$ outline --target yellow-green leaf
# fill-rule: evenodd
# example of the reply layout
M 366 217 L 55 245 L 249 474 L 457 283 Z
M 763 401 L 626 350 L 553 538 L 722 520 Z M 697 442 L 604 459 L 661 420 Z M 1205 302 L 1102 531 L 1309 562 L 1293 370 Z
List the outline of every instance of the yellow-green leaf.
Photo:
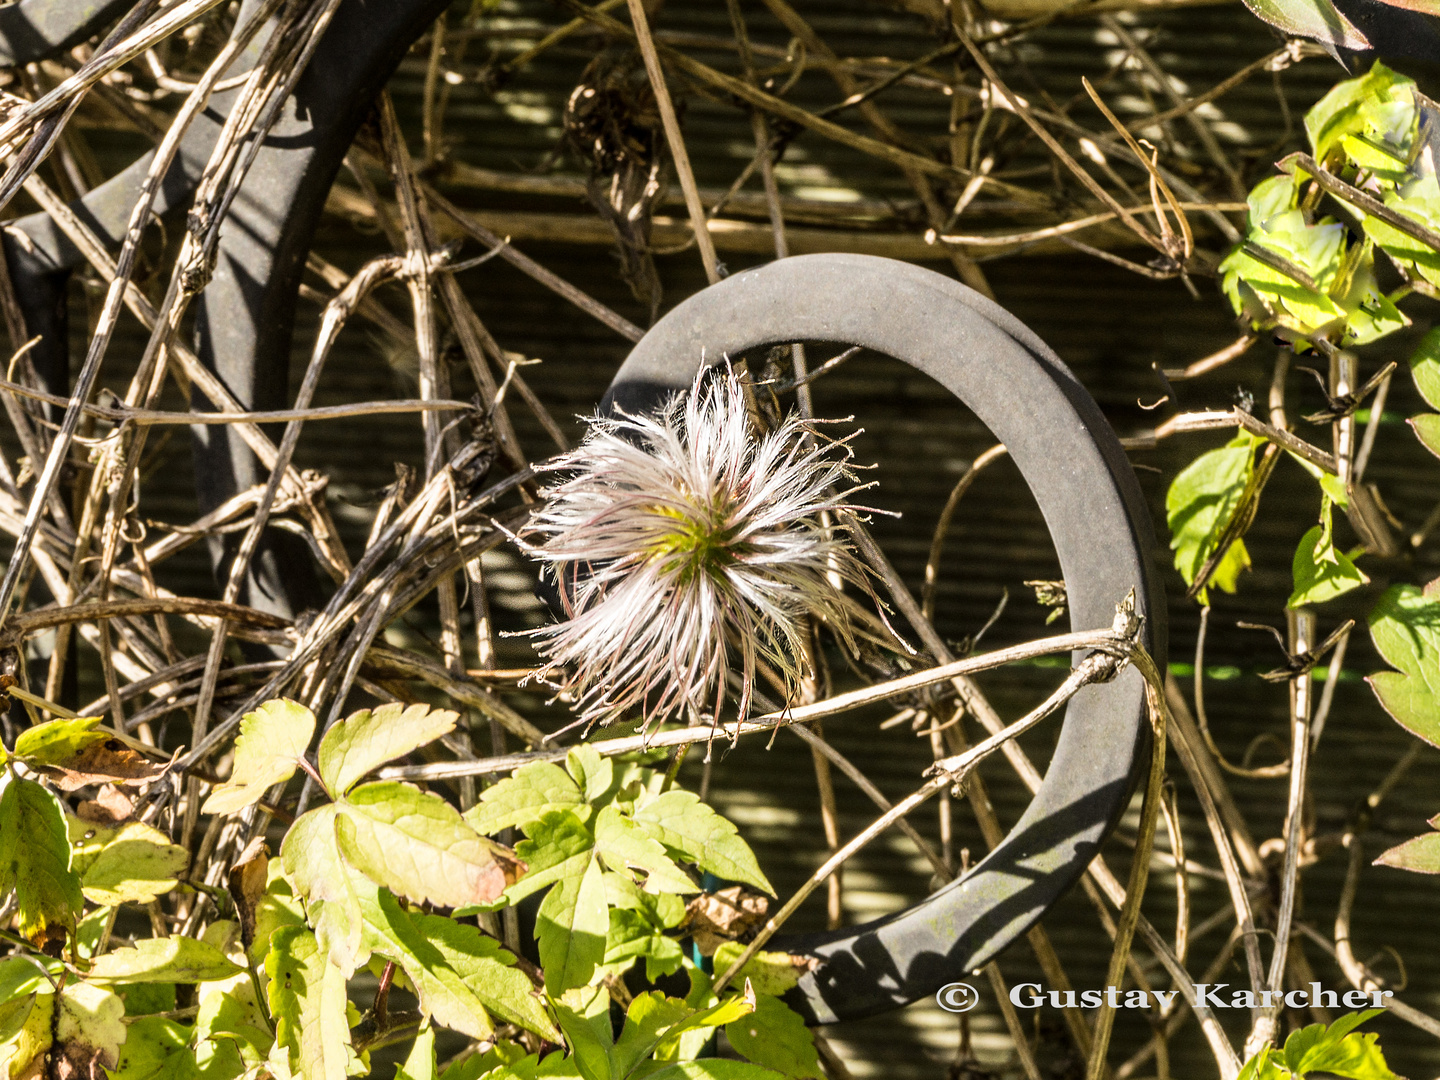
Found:
M 118 1067 L 111 1075 L 111 1080 L 192 1080 L 200 1075 L 194 1052 L 190 1046 L 191 1029 L 174 1021 L 155 1016 L 140 1016 L 129 1025 L 128 1036 L 120 1054 Z
M 344 1080 L 356 1061 L 352 1048 L 347 1011 L 346 978 L 321 949 L 314 935 L 302 927 L 285 927 L 272 935 L 270 951 L 266 959 L 266 971 L 270 978 L 268 996 L 277 1034 L 272 1059 L 284 1064 L 290 1074 L 308 1080 Z
M 1433 454 L 1440 457 L 1440 414 L 1434 413 L 1425 413 L 1411 418 L 1409 422 L 1414 430 L 1419 441 Z
M 383 781 L 360 786 L 347 797 L 335 825 L 340 848 L 346 860 L 375 882 L 416 901 L 454 907 L 492 902 L 519 876 L 520 865 L 509 849 L 476 833 L 452 806 L 437 796 L 403 783 Z
M 774 895 L 774 890 L 761 870 L 751 849 L 739 835 L 735 826 L 698 799 L 693 793 L 672 789 L 638 809 L 634 815 L 635 826 L 673 851 L 684 860 L 692 862 L 722 879 L 746 883 Z
M 89 746 L 104 741 L 110 737 L 107 733 L 92 730 L 101 722 L 101 717 L 78 718 L 54 720 L 36 725 L 23 731 L 16 738 L 14 755 L 38 765 L 53 765 L 72 758 Z
M 536 934 L 547 993 L 556 998 L 567 988 L 587 986 L 604 957 L 608 917 L 602 866 L 592 854 L 580 875 L 561 878 L 547 893 L 537 913 Z
M 36 782 L 11 776 L 0 796 L 0 895 L 14 894 L 18 903 L 21 933 L 33 939 L 51 925 L 73 926 L 74 915 L 83 905 L 79 878 L 71 867 L 71 852 L 61 806 L 52 794 Z
M 228 978 L 244 970 L 213 945 L 197 939 L 177 935 L 166 938 L 139 939 L 134 947 L 115 950 L 96 959 L 89 974 L 92 980 L 106 982 L 122 981 L 130 983 L 152 982 L 165 983 L 193 983 Z
M 293 775 L 313 736 L 316 720 L 310 710 L 293 701 L 282 699 L 265 703 L 242 719 L 241 733 L 236 742 L 234 764 L 230 779 L 213 790 L 201 810 L 208 814 L 226 814 L 242 809 L 258 800 L 270 786 L 287 780 Z
M 726 1036 L 732 1047 L 743 1057 L 759 1065 L 773 1069 L 794 1080 L 821 1080 L 822 1076 L 812 1034 L 801 1017 L 776 997 L 758 997 L 754 1013 L 726 1025 Z
M 116 826 L 108 826 L 66 816 L 72 847 L 72 867 L 80 875 L 83 896 L 95 903 L 113 907 L 125 902 L 146 903 L 176 888 L 178 875 L 184 872 L 189 862 L 189 852 L 184 848 L 170 843 L 165 834 L 147 824 L 132 821 Z
M 1223 447 L 1202 454 L 1175 478 L 1167 494 L 1167 521 L 1172 534 L 1171 547 L 1175 551 L 1174 562 L 1188 586 L 1192 585 L 1205 563 L 1216 550 L 1222 536 L 1238 509 L 1244 492 L 1253 474 L 1255 449 L 1262 441 L 1247 433 L 1242 433 Z M 1245 561 L 1226 568 L 1227 576 L 1215 584 L 1232 592 L 1235 578 L 1248 560 L 1243 550 L 1232 558 Z M 1203 589 L 1199 597 L 1201 604 L 1209 602 Z
M 368 774 L 387 762 L 404 755 L 441 737 L 454 729 L 459 714 L 448 710 L 434 710 L 423 704 L 408 707 L 395 703 L 356 712 L 331 728 L 322 739 L 317 756 L 318 772 L 332 796 L 338 799 Z
M 525 825 L 553 810 L 570 809 L 583 818 L 589 813 L 581 789 L 564 770 L 549 762 L 538 762 L 521 767 L 510 777 L 485 790 L 477 804 L 463 815 L 477 832 L 492 836 L 506 828 Z
M 666 851 L 665 846 L 646 831 L 639 823 L 624 816 L 614 805 L 602 808 L 596 817 L 595 832 L 595 847 L 609 868 L 616 871 L 632 868 L 644 871 L 646 875 L 644 886 L 647 892 L 691 893 L 700 891 L 698 886 L 677 867 Z M 690 794 L 676 791 L 669 794 Z
M 286 835 L 281 848 L 281 860 L 285 874 L 297 894 L 305 900 L 309 920 L 330 961 L 347 975 L 356 969 L 362 944 L 362 920 L 352 878 L 354 873 L 339 852 L 336 828 L 339 806 L 332 804 L 309 811 L 297 820 Z

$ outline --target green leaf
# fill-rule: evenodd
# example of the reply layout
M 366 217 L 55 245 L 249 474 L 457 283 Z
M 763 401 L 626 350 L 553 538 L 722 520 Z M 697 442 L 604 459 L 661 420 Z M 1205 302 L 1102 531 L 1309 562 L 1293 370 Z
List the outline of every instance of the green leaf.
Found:
M 503 1020 L 531 1031 L 551 1041 L 558 1041 L 559 1032 L 544 1007 L 529 977 L 516 966 L 516 958 L 493 939 L 482 934 L 478 928 L 436 914 L 411 917 L 419 933 L 443 959 L 486 1010 Z
M 454 729 L 459 714 L 448 710 L 432 710 L 425 703 L 408 707 L 395 702 L 376 709 L 356 712 L 331 728 L 322 739 L 317 756 L 318 771 L 332 797 L 338 799 L 365 776 L 386 763 L 440 738 Z
M 595 832 L 595 848 L 611 870 L 621 871 L 628 867 L 646 872 L 645 889 L 650 892 L 691 893 L 700 891 L 698 886 L 678 868 L 666 852 L 665 846 L 637 823 L 625 817 L 612 805 L 601 809 L 596 817 Z
M 1381 145 L 1388 143 L 1406 159 L 1416 115 L 1413 80 L 1376 61 L 1365 75 L 1337 83 L 1307 112 L 1304 123 L 1316 160 L 1323 164 L 1335 149 L 1341 148 L 1344 140 L 1358 136 L 1375 138 Z M 1394 117 L 1397 106 L 1408 116 Z
M 244 716 L 236 743 L 234 762 L 230 779 L 214 789 L 202 807 L 202 812 L 209 814 L 233 813 L 256 802 L 269 787 L 287 780 L 293 775 L 312 738 L 316 722 L 313 713 L 302 705 L 287 699 L 265 702 L 255 711 Z
M 476 929 L 444 917 L 407 914 L 391 894 L 361 880 L 356 887 L 364 917 L 367 948 L 400 965 L 419 999 L 421 1011 L 440 1024 L 482 1041 L 494 1036 L 490 1014 L 528 1029 L 552 1041 L 558 1041 L 558 1032 L 534 994 L 529 979 L 513 965 L 514 957 Z
M 303 905 L 285 876 L 282 859 L 268 860 L 266 889 L 254 908 L 253 936 L 248 952 L 251 964 L 263 964 L 264 957 L 268 951 L 270 934 L 282 926 L 297 925 L 305 921 Z M 322 936 L 322 947 L 328 947 Z
M 723 879 L 749 884 L 774 896 L 774 890 L 760 869 L 752 851 L 740 836 L 735 826 L 689 792 L 672 790 L 661 795 L 637 811 L 634 816 L 635 825 L 683 858 Z
M 1293 1080 L 1293 1077 L 1276 1063 L 1274 1047 L 1264 1046 L 1247 1061 L 1238 1075 L 1236 1080 Z
M 196 991 L 199 1008 L 194 1028 L 197 1061 L 206 1080 L 227 1080 L 263 1063 L 274 1044 L 274 1038 L 259 1003 L 252 981 L 247 974 L 226 980 L 200 984 Z
M 1386 590 L 1370 613 L 1368 619 L 1372 642 L 1384 660 L 1399 671 L 1374 673 L 1368 680 L 1382 705 L 1396 721 L 1420 738 L 1440 747 L 1440 602 L 1426 599 L 1419 587 L 1399 584 Z
M 1428 332 L 1421 340 L 1409 360 L 1412 377 L 1417 390 L 1428 404 L 1440 410 L 1440 326 Z
M 440 1080 L 476 1080 L 483 1075 L 502 1066 L 513 1065 L 530 1057 L 521 1044 L 500 1038 L 485 1053 L 472 1053 L 452 1060 L 440 1075 Z
M 682 1024 L 697 1012 L 680 999 L 668 997 L 659 990 L 637 995 L 630 1003 L 623 1028 L 610 1054 L 612 1075 L 618 1079 L 627 1076 L 654 1051 L 661 1041 L 680 1029 Z
M 604 958 L 606 966 L 644 957 L 646 961 L 646 979 L 652 982 L 661 977 L 678 971 L 683 963 L 684 953 L 678 941 L 668 936 L 642 911 L 611 906 Z
M 138 939 L 135 947 L 119 949 L 97 958 L 91 968 L 90 978 L 97 981 L 116 981 L 162 983 L 192 983 L 227 978 L 245 970 L 225 956 L 221 950 L 204 941 L 178 935 L 165 938 Z
M 1426 413 L 1410 418 L 1409 422 L 1419 440 L 1433 455 L 1440 456 L 1440 414 L 1432 413 Z
M 14 894 L 18 904 L 21 933 L 33 940 L 51 925 L 73 926 L 74 915 L 83 905 L 79 878 L 71 867 L 71 853 L 62 809 L 57 799 L 40 784 L 11 775 L 0 797 L 0 895 Z
M 375 882 L 413 900 L 454 908 L 494 901 L 517 879 L 518 862 L 507 848 L 479 835 L 463 820 L 457 810 L 438 796 L 401 782 L 383 781 L 361 786 L 347 796 L 335 826 L 340 848 L 346 860 Z
M 306 901 L 306 912 L 318 939 L 332 962 L 348 976 L 358 966 L 362 940 L 362 920 L 352 880 L 352 870 L 340 854 L 336 832 L 336 820 L 340 813 L 339 806 L 329 805 L 307 812 L 293 824 L 282 843 L 281 860 L 285 874 L 297 894 Z
M 781 952 L 759 951 L 747 961 L 736 978 L 750 980 L 757 994 L 764 996 L 779 996 L 789 991 L 810 968 L 805 959 Z M 718 947 L 712 963 L 717 976 L 728 970 L 746 947 L 738 942 L 726 942 Z
M 194 1053 L 190 1047 L 190 1029 L 174 1021 L 152 1016 L 141 1016 L 129 1025 L 128 1036 L 120 1052 L 118 1068 L 111 1075 L 111 1080 L 193 1080 L 200 1075 Z
M 823 1080 L 813 1036 L 801 1017 L 776 997 L 764 996 L 757 999 L 755 1011 L 749 1016 L 732 1022 L 726 1027 L 726 1037 L 737 1053 L 756 1064 L 770 1068 L 797 1080 Z
M 114 827 L 88 822 L 67 814 L 66 820 L 72 847 L 72 868 L 80 875 L 83 897 L 98 904 L 114 907 L 127 902 L 146 903 L 176 888 L 178 876 L 189 866 L 189 852 L 184 848 L 170 843 L 164 833 L 144 823 L 132 821 Z
M 271 1059 L 305 1080 L 345 1080 L 354 1060 L 347 1014 L 346 979 L 341 969 L 329 962 L 314 934 L 301 927 L 288 927 L 274 932 L 265 967 L 270 979 L 268 997 L 276 1028 L 276 1042 Z
M 135 984 L 123 984 L 114 988 L 124 1002 L 127 1017 L 134 1017 L 159 1012 L 168 1012 L 177 1009 L 176 985 L 167 983 L 137 983 Z
M 73 758 L 88 746 L 105 741 L 110 735 L 92 729 L 101 722 L 101 717 L 52 720 L 26 729 L 16 737 L 14 755 L 37 765 L 55 765 Z
M 556 1004 L 557 1015 L 572 1053 L 571 1062 L 584 1080 L 612 1080 L 611 1051 L 614 1043 L 609 1012 L 609 993 L 602 988 L 570 988 Z
M 1283 1052 L 1285 1066 L 1297 1077 L 1318 1071 L 1354 1080 L 1397 1080 L 1376 1043 L 1377 1035 L 1354 1033 L 1353 1028 L 1383 1011 L 1367 1010 L 1342 1017 L 1329 1026 L 1315 1024 L 1294 1032 L 1287 1038 Z
M 589 812 L 582 791 L 564 770 L 551 763 L 539 762 L 521 767 L 509 778 L 490 787 L 481 794 L 479 803 L 463 815 L 476 831 L 486 835 L 494 835 L 507 827 L 524 826 L 553 810 L 572 809 L 583 821 Z
M 599 803 L 612 788 L 614 780 L 614 767 L 610 759 L 603 757 L 590 746 L 582 744 L 568 751 L 566 762 L 566 767 L 575 782 L 583 789 L 585 800 L 593 805 Z
M 568 810 L 549 811 L 524 827 L 527 839 L 516 845 L 516 854 L 528 868 L 525 874 L 505 892 L 512 905 L 540 889 L 567 878 L 577 878 L 585 872 L 590 862 L 594 841 L 593 834 L 575 814 Z
M 0 1003 L 0 1044 L 8 1043 L 17 1036 L 24 1027 L 35 1004 L 35 997 L 31 995 L 17 998 Z
M 35 997 L 18 1033 L 0 1047 L 0 1077 L 7 1077 L 11 1080 L 30 1080 L 45 1075 L 43 1056 L 49 1051 L 53 1043 L 56 997 L 53 993 L 44 993 Z
M 1429 874 L 1440 874 L 1440 832 L 1429 832 L 1410 839 L 1386 851 L 1375 860 L 1375 864 L 1392 866 L 1400 869 Z
M 416 1038 L 405 1062 L 397 1068 L 395 1075 L 396 1080 L 436 1080 L 435 1034 L 433 1029 L 427 1025 Z
M 1294 590 L 1287 603 L 1290 608 L 1323 603 L 1369 582 L 1368 577 L 1356 567 L 1351 559 L 1334 548 L 1329 525 L 1329 508 L 1327 503 L 1325 513 L 1326 523 L 1311 528 L 1299 542 L 1292 563 Z
M 604 957 L 608 917 L 602 866 L 591 854 L 582 873 L 561 878 L 547 893 L 538 910 L 535 930 L 547 993 L 555 998 L 566 989 L 586 986 Z
M 58 977 L 64 969 L 59 962 L 48 958 L 32 958 L 15 956 L 0 960 L 0 1002 L 10 1001 L 33 994 L 42 987 L 49 988 L 50 984 L 43 973 L 40 964 L 54 977 Z
M 1172 534 L 1171 547 L 1175 552 L 1174 563 L 1188 586 L 1194 584 L 1196 576 L 1213 553 L 1236 511 L 1254 471 L 1254 450 L 1262 440 L 1242 432 L 1223 447 L 1204 453 L 1183 470 L 1171 484 L 1166 500 L 1167 520 Z M 1213 584 L 1232 592 L 1240 567 L 1236 566 L 1223 578 L 1218 572 Z M 1207 590 L 1202 590 L 1198 597 L 1202 604 L 1208 603 Z M 1237 558 L 1248 560 L 1243 548 Z
M 647 1075 L 646 1080 L 783 1080 L 782 1074 L 755 1064 L 721 1059 L 706 1059 L 673 1064 L 659 1071 Z

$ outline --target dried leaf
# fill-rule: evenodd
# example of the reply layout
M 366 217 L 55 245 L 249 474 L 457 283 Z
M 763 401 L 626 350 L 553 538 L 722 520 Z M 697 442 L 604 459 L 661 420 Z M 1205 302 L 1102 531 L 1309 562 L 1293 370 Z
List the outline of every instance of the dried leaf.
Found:
M 82 801 L 77 808 L 77 816 L 85 821 L 105 825 L 115 824 L 129 820 L 134 812 L 134 801 L 118 787 L 112 784 L 107 784 L 100 787 L 94 799 Z
M 247 950 L 254 940 L 257 908 L 265 896 L 268 882 L 269 853 L 263 839 L 257 837 L 241 854 L 240 858 L 229 870 L 227 879 L 228 889 L 235 904 L 240 923 L 242 940 Z
M 738 939 L 763 922 L 768 912 L 769 899 L 738 884 L 713 893 L 708 893 L 694 899 L 687 905 L 685 920 L 681 927 L 689 932 L 703 956 L 712 956 L 723 943 Z
M 148 758 L 114 738 L 107 738 L 102 741 L 91 742 L 73 755 L 43 765 L 40 770 L 53 779 L 57 787 L 68 792 L 92 784 L 115 784 L 138 787 L 149 783 L 163 775 L 168 766 Z

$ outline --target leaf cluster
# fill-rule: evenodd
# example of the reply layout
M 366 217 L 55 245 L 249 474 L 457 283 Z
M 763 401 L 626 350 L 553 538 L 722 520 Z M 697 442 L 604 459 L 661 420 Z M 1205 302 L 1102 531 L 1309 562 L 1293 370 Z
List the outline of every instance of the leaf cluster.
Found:
M 213 788 L 203 808 L 211 814 L 242 814 L 302 770 L 327 798 L 292 823 L 274 860 L 257 845 L 230 872 L 229 918 L 212 923 L 201 938 L 175 935 L 111 942 L 117 911 L 187 887 L 188 853 L 152 826 L 131 819 L 106 823 L 77 818 L 39 776 L 61 781 L 73 763 L 111 739 L 94 718 L 55 721 L 26 730 L 7 757 L 0 817 L 0 885 L 14 893 L 33 954 L 0 960 L 0 1080 L 36 1080 L 48 1061 L 63 1059 L 90 1080 L 344 1079 L 369 1073 L 369 1047 L 420 1031 L 403 1072 L 413 1080 L 558 1077 L 761 1080 L 820 1076 L 812 1037 L 800 1018 L 778 999 L 799 977 L 789 958 L 760 954 L 745 970 L 742 990 L 716 995 L 707 972 L 684 949 L 686 897 L 699 894 L 701 872 L 772 893 L 753 853 L 731 823 L 640 760 L 613 761 L 584 746 L 571 751 L 564 765 L 531 764 L 489 788 L 467 813 L 412 784 L 370 779 L 375 770 L 450 733 L 455 712 L 394 705 L 355 713 L 323 733 L 313 763 L 307 755 L 318 725 L 308 709 L 281 699 L 244 717 L 229 778 Z M 492 912 L 542 892 L 536 929 L 538 969 L 501 944 Z M 350 1001 L 351 980 L 364 968 L 415 998 L 417 1012 L 389 1014 L 388 989 L 364 1015 Z M 687 972 L 691 989 L 683 999 L 655 989 L 631 996 L 620 980 L 642 961 L 647 981 Z M 438 1070 L 433 1031 L 442 1025 L 488 1047 Z M 700 1058 L 721 1027 L 747 1063 Z M 491 836 L 515 829 L 525 836 L 515 851 Z M 612 998 L 626 1007 L 618 1032 L 611 1025 Z M 181 987 L 194 1013 L 174 1015 Z

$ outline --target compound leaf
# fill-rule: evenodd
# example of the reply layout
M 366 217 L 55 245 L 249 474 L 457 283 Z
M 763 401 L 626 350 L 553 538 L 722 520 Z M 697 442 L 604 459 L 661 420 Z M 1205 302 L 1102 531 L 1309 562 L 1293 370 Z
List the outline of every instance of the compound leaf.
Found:
M 527 839 L 516 845 L 516 854 L 528 868 L 525 874 L 506 890 L 506 897 L 513 904 L 540 889 L 567 878 L 577 878 L 585 872 L 591 860 L 595 837 L 576 814 L 568 810 L 549 811 L 524 827 Z
M 645 889 L 650 892 L 689 893 L 700 891 L 698 886 L 674 864 L 662 843 L 651 835 L 637 822 L 625 817 L 614 805 L 601 808 L 596 818 L 595 831 L 595 847 L 611 870 L 620 871 L 629 866 L 646 872 Z

